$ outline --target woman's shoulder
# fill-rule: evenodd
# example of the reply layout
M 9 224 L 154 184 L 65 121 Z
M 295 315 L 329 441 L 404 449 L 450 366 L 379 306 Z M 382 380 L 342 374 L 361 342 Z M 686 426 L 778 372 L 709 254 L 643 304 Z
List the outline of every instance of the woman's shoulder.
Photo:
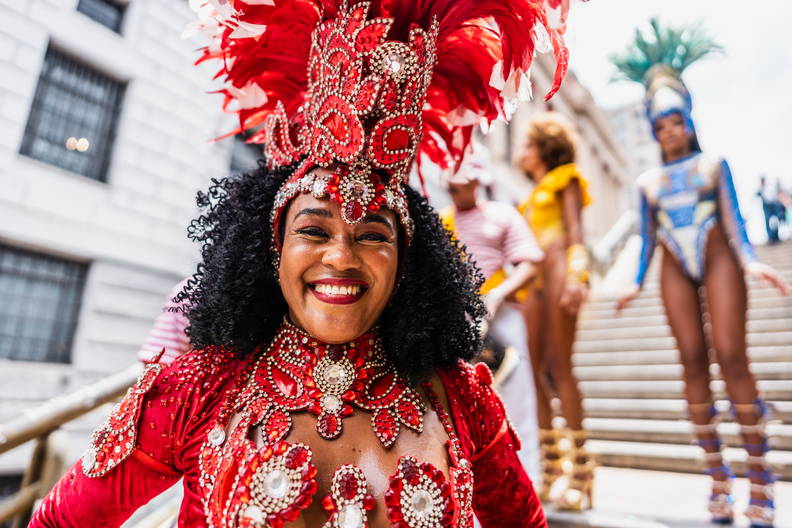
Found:
M 441 370 L 438 373 L 446 391 L 452 417 L 461 436 L 467 437 L 472 444 L 471 451 L 477 457 L 505 435 L 508 435 L 519 450 L 519 440 L 508 418 L 506 409 L 494 386 L 492 373 L 484 363 L 471 364 L 460 360 L 455 366 Z
M 249 364 L 249 359 L 220 347 L 211 347 L 203 349 L 192 350 L 180 356 L 168 365 L 159 365 L 153 362 L 147 366 L 147 370 L 153 369 L 157 374 L 146 389 L 149 399 L 155 399 L 167 395 L 168 399 L 183 400 L 188 397 L 200 397 L 204 400 L 241 376 L 245 366 Z
M 493 385 L 493 377 L 489 368 L 483 363 L 472 364 L 460 360 L 455 366 L 438 371 L 445 388 L 450 405 L 460 407 L 461 414 L 471 413 L 475 415 L 481 412 L 497 415 L 502 414 L 503 405 Z
M 569 163 L 557 167 L 549 171 L 541 180 L 534 191 L 535 194 L 548 193 L 559 193 L 563 191 L 574 182 L 578 183 L 582 195 L 583 205 L 588 205 L 591 201 L 591 197 L 588 190 L 589 183 L 575 163 Z
M 728 168 L 728 163 L 722 156 L 701 152 L 697 157 L 697 165 L 700 173 L 710 175 L 719 175 L 724 166 Z
M 178 463 L 185 439 L 194 434 L 196 425 L 205 424 L 208 415 L 217 412 L 228 390 L 241 376 L 248 361 L 223 350 L 207 349 L 188 352 L 169 365 L 163 365 L 155 361 L 147 363 L 137 382 L 133 384 L 102 425 L 93 433 L 90 444 L 83 459 L 83 470 L 88 477 L 98 477 L 108 472 L 138 450 L 149 464 L 162 472 L 178 472 Z

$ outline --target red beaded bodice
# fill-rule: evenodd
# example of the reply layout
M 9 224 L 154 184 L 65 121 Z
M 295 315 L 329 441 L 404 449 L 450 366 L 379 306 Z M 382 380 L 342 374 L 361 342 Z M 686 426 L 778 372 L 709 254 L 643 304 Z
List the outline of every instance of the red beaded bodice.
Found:
M 32 528 L 77 526 L 118 527 L 137 509 L 181 479 L 185 490 L 178 520 L 179 528 L 278 526 L 300 516 L 324 519 L 315 526 L 325 528 L 364 526 L 375 518 L 396 527 L 470 527 L 473 511 L 483 528 L 540 528 L 546 526 L 539 501 L 515 453 L 519 446 L 486 367 L 461 364 L 437 371 L 448 403 L 448 414 L 430 385 L 414 388 L 405 383 L 385 360 L 374 335 L 341 347 L 322 345 L 292 329 L 279 335 L 278 346 L 256 357 L 240 357 L 217 347 L 188 353 L 167 367 L 151 364 L 101 428 L 94 435 L 84 458 L 76 463 L 43 501 L 30 523 Z M 364 463 L 350 464 L 343 446 L 360 442 L 361 427 L 371 427 L 376 437 L 369 445 L 390 460 L 376 477 Z M 402 451 L 400 446 L 416 439 L 436 446 L 439 452 Z M 311 427 L 334 440 L 316 439 Z M 428 429 L 430 407 L 437 414 Z M 340 458 L 327 458 L 328 453 L 340 454 Z M 436 438 L 448 446 L 436 445 Z
M 205 490 L 204 506 L 211 526 L 217 528 L 267 526 L 278 528 L 298 518 L 301 511 L 311 504 L 318 488 L 312 450 L 304 444 L 284 441 L 292 427 L 291 413 L 308 412 L 317 416 L 316 430 L 323 439 L 332 440 L 342 435 L 344 418 L 359 410 L 370 412 L 372 428 L 385 449 L 394 444 L 402 425 L 420 433 L 423 428 L 424 405 L 418 392 L 408 385 L 386 358 L 375 334 L 367 334 L 348 344 L 327 346 L 288 323 L 284 323 L 269 348 L 259 356 L 244 387 L 229 398 L 208 435 L 201 454 L 201 483 Z M 470 464 L 464 456 L 450 420 L 429 385 L 423 387 L 449 438 L 449 480 L 436 466 L 409 456 L 402 456 L 390 479 L 385 498 L 387 517 L 393 526 L 400 528 L 472 526 L 472 473 Z M 362 528 L 367 526 L 367 513 L 375 505 L 362 469 L 346 463 L 335 471 L 330 492 L 321 502 L 328 515 L 326 528 Z M 225 437 L 233 413 L 241 418 Z M 251 431 L 258 427 L 261 438 L 251 439 Z

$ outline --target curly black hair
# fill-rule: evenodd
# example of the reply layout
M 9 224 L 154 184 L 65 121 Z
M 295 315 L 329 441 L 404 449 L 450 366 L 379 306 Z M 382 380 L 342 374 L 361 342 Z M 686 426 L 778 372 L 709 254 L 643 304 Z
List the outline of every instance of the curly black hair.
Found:
M 201 244 L 202 261 L 182 292 L 174 299 L 184 306 L 190 324 L 188 331 L 192 346 L 197 349 L 220 346 L 241 354 L 249 354 L 271 341 L 287 310 L 287 306 L 276 277 L 270 217 L 276 192 L 295 169 L 295 165 L 269 170 L 261 159 L 258 168 L 246 173 L 213 181 L 208 191 L 198 193 L 197 203 L 202 213 L 192 221 L 188 230 L 191 239 Z M 482 347 L 479 332 L 486 310 L 477 292 L 483 280 L 479 270 L 464 255 L 463 249 L 443 226 L 436 212 L 426 199 L 410 187 L 405 187 L 411 218 L 416 226 L 403 266 L 403 274 L 390 302 L 379 320 L 380 334 L 386 352 L 400 373 L 414 382 L 425 379 L 436 369 L 454 365 L 458 359 L 472 359 Z

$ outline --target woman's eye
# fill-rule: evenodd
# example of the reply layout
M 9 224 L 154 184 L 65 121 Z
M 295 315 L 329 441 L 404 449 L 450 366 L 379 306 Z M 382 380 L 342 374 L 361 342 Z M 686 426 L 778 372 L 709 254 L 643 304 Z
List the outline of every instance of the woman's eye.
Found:
M 306 236 L 310 237 L 327 238 L 328 236 L 326 232 L 322 229 L 317 227 L 306 227 L 304 228 L 296 229 L 296 233 Z
M 386 242 L 390 239 L 388 237 L 382 234 L 374 232 L 369 232 L 371 233 L 367 233 L 361 234 L 358 238 L 358 240 L 366 242 Z

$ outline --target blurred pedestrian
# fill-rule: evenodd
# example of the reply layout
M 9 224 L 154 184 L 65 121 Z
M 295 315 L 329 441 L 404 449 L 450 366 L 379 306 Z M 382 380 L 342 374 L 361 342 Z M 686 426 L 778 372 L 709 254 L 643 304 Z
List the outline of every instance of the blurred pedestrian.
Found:
M 558 478 L 564 475 L 558 441 L 564 436 L 569 437 L 571 468 L 566 489 L 553 500 L 561 509 L 580 510 L 591 508 L 594 462 L 585 447 L 587 433 L 583 428 L 583 409 L 577 381 L 572 369 L 572 354 L 578 315 L 588 293 L 588 254 L 583 241 L 582 209 L 591 202 L 586 180 L 575 165 L 576 134 L 572 125 L 560 114 L 548 113 L 539 116 L 530 123 L 525 143 L 518 161 L 519 167 L 536 185 L 530 196 L 520 207 L 545 254 L 538 279 L 531 289 L 525 304 L 529 348 L 536 385 L 543 475 L 542 500 L 551 499 L 551 489 Z M 550 404 L 553 388 L 559 399 L 567 430 L 554 429 Z
M 483 199 L 478 196 L 481 182 L 488 179 L 485 154 L 480 147 L 453 177 L 449 179 L 449 191 L 453 204 L 441 213 L 444 224 L 466 248 L 467 254 L 476 264 L 486 279 L 480 291 L 487 307 L 490 348 L 503 350 L 505 355 L 494 362 L 501 368 L 496 370 L 496 380 L 501 381 L 498 391 L 504 400 L 511 420 L 523 441 L 519 457 L 533 481 L 539 476 L 538 435 L 536 417 L 536 401 L 528 355 L 525 325 L 519 305 L 508 300 L 534 276 L 543 256 L 532 234 L 516 209 L 511 205 Z M 516 359 L 509 356 L 509 350 L 516 350 Z
M 183 310 L 183 303 L 174 301 L 174 297 L 182 291 L 187 284 L 188 279 L 184 279 L 173 288 L 167 298 L 164 305 L 138 354 L 138 359 L 146 364 L 159 356 L 159 362 L 165 365 L 169 365 L 178 357 L 192 349 L 186 332 L 189 322 Z
M 765 227 L 767 234 L 769 244 L 775 244 L 780 241 L 779 232 L 785 213 L 785 208 L 781 200 L 781 190 L 779 181 L 770 179 L 763 175 L 760 177 L 760 187 L 757 193 L 761 199 L 765 221 Z
M 769 408 L 758 392 L 756 382 L 750 371 L 746 351 L 746 318 L 747 294 L 744 274 L 772 283 L 785 295 L 790 288 L 775 270 L 759 262 L 747 236 L 729 166 L 725 160 L 702 153 L 691 116 L 692 100 L 681 78 L 682 70 L 693 61 L 718 48 L 709 38 L 695 30 L 662 27 L 653 19 L 654 36 L 641 37 L 644 47 L 636 45 L 624 58 L 615 58 L 615 62 L 627 78 L 645 83 L 647 116 L 662 153 L 663 165 L 642 175 L 637 182 L 640 192 L 642 249 L 635 284 L 618 302 L 617 309 L 622 310 L 638 295 L 658 240 L 662 249 L 660 284 L 665 311 L 679 350 L 690 417 L 698 443 L 703 449 L 708 472 L 714 479 L 708 507 L 714 522 L 731 523 L 734 517 L 731 490 L 732 473 L 721 453 L 722 446 L 717 430 L 717 414 L 711 390 L 709 347 L 714 349 L 747 453 L 748 473 L 751 483 L 750 504 L 745 513 L 754 528 L 773 526 L 772 473 L 764 458 L 769 448 L 764 426 Z M 709 313 L 709 335 L 704 331 L 703 309 Z M 656 63 L 654 57 L 664 57 L 666 62 Z

